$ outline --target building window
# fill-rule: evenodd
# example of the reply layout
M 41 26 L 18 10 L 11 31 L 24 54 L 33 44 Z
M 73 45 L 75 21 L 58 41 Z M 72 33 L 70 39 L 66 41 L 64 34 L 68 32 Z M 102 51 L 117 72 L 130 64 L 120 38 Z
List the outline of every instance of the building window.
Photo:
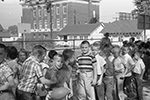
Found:
M 44 8 L 44 16 L 47 16 L 47 10 L 48 9 Z
M 35 20 L 33 24 L 35 25 L 33 25 L 34 29 L 37 29 L 37 25 Z
M 80 36 L 80 39 L 83 39 L 83 36 Z
M 45 20 L 45 29 L 49 28 L 47 27 L 48 25 L 47 24 L 47 20 Z
M 56 7 L 56 13 L 58 16 L 60 12 L 59 9 L 60 11 L 59 7 Z
M 42 27 L 42 20 L 39 20 L 39 28 L 41 31 Z
M 63 18 L 63 26 L 64 28 L 67 24 L 67 18 Z
M 77 39 L 77 36 L 74 36 L 74 39 Z
M 88 39 L 88 36 L 84 36 L 84 39 Z
M 43 9 L 39 8 L 39 17 L 43 16 L 42 15 L 42 10 Z
M 63 14 L 66 14 L 67 12 L 67 7 L 65 6 L 63 6 Z
M 60 19 L 57 19 L 57 29 L 60 29 Z
M 53 16 L 55 12 L 54 7 L 55 6 L 51 7 L 52 16 Z
M 33 13 L 33 17 L 36 17 L 36 10 L 34 8 Z
M 36 36 L 37 35 L 33 34 L 33 38 L 36 38 Z

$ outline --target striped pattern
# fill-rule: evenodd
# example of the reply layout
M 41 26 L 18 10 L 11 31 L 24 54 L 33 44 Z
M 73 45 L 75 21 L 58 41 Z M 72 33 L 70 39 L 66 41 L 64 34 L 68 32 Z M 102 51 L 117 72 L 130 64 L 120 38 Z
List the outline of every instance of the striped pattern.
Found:
M 43 76 L 42 72 L 42 68 L 38 62 L 36 61 L 34 57 L 30 57 L 24 62 L 22 67 L 23 67 L 22 71 L 21 76 L 22 77 L 18 86 L 18 89 L 23 91 L 33 93 L 35 92 L 35 88 L 38 81 L 38 77 L 39 78 Z
M 92 57 L 92 54 L 87 54 L 89 55 L 81 55 L 77 57 L 77 62 L 79 69 L 93 69 L 93 64 L 96 63 L 96 59 L 93 55 Z

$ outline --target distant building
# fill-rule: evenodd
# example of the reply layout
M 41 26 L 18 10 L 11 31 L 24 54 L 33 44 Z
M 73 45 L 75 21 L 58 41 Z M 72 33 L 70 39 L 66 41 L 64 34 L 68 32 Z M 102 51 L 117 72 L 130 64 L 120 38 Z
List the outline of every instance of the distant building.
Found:
M 82 24 L 86 24 L 93 18 L 97 18 L 99 21 L 99 4 L 100 0 L 94 0 L 91 2 L 89 3 L 88 1 L 90 0 L 51 0 L 52 2 L 52 24 L 53 38 L 57 38 L 57 32 L 64 28 L 67 25 Z M 46 7 L 45 0 L 22 0 L 21 4 L 22 6 L 22 13 L 21 22 L 24 23 L 30 23 L 31 25 L 31 34 L 30 38 L 41 38 L 46 39 L 50 37 L 50 31 L 51 33 L 50 26 L 50 13 L 48 13 Z M 50 0 L 46 0 L 48 1 Z M 89 17 L 90 15 L 90 19 Z
M 79 46 L 80 44 L 83 40 L 87 40 L 87 38 L 89 42 L 92 43 L 96 41 L 100 41 L 103 36 L 103 34 L 99 32 L 101 32 L 101 31 L 104 27 L 103 23 L 97 23 L 95 24 L 84 24 L 72 25 L 68 25 L 64 28 L 58 33 L 59 39 L 59 40 L 63 40 L 65 41 L 60 41 L 56 42 L 56 44 L 61 45 L 66 45 L 64 44 L 71 46 L 76 45 L 74 46 Z M 75 40 L 74 42 L 72 41 Z
M 115 21 L 111 23 L 104 23 L 104 29 L 102 29 L 101 33 L 105 33 L 108 32 L 110 36 L 111 41 L 119 41 L 121 42 L 125 40 L 129 40 L 130 37 L 135 37 L 136 40 L 143 40 L 143 30 L 138 29 L 137 26 L 137 20 L 117 20 L 119 21 Z

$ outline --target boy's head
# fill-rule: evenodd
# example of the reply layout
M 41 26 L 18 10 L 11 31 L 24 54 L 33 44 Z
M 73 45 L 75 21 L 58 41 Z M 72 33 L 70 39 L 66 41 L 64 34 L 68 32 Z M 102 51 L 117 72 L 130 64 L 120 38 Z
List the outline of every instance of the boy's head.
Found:
M 63 56 L 60 54 L 56 54 L 53 59 L 53 63 L 54 65 L 57 69 L 61 69 L 63 64 Z
M 86 41 L 82 41 L 80 46 L 82 53 L 82 54 L 86 54 L 89 53 L 90 49 L 90 43 L 89 42 L 85 40 Z
M 92 49 L 92 53 L 95 55 L 99 53 L 100 51 L 100 43 L 101 42 L 97 41 L 93 43 L 91 49 Z
M 8 46 L 6 47 L 7 51 L 7 58 L 13 60 L 17 58 L 18 56 L 18 49 L 17 51 L 16 47 L 12 46 Z
M 69 61 L 69 63 L 73 62 L 75 59 L 74 51 L 71 49 L 65 49 L 62 54 L 64 58 L 65 63 L 67 61 Z
M 55 58 L 53 57 L 58 53 L 54 50 L 50 50 L 48 54 L 48 57 L 51 59 Z
M 37 58 L 39 62 L 43 61 L 46 55 L 46 50 L 47 52 L 46 48 L 40 45 L 37 45 L 33 47 L 32 51 L 32 55 Z
M 115 58 L 117 58 L 120 54 L 120 47 L 117 45 L 113 46 L 113 48 L 111 50 L 112 53 Z
M 129 53 L 130 49 L 129 51 L 129 46 L 128 45 L 124 45 L 122 48 L 122 54 L 124 55 L 128 53 Z
M 136 51 L 135 51 L 134 55 L 134 59 L 138 60 L 141 56 L 142 55 L 142 51 L 138 50 Z

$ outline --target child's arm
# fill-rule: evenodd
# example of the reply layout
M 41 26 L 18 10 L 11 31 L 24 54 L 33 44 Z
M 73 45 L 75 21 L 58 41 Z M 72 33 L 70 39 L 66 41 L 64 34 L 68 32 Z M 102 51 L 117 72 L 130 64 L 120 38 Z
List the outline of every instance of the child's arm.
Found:
M 105 64 L 101 69 L 102 71 L 102 75 L 101 73 L 100 77 L 97 82 L 97 85 L 101 85 L 102 84 L 103 76 L 106 70 L 104 67 L 106 67 L 107 69 L 108 65 L 109 64 Z
M 97 64 L 95 63 L 93 63 L 93 73 L 94 77 L 93 78 L 92 85 L 96 85 L 97 81 Z

